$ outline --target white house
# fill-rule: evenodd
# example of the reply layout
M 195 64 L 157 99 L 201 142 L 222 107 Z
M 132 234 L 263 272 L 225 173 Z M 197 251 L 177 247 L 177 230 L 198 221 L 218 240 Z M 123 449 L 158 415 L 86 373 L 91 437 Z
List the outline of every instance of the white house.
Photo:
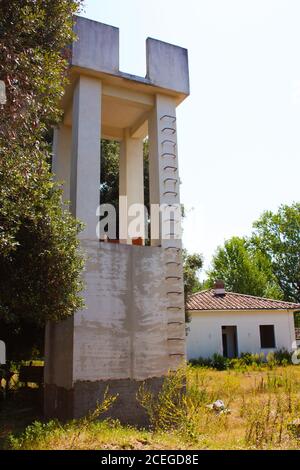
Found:
M 187 359 L 208 358 L 215 353 L 228 357 L 235 357 L 244 352 L 269 354 L 267 353 L 283 348 L 289 351 L 297 349 L 294 319 L 294 312 L 300 310 L 299 304 L 235 293 L 225 291 L 224 284 L 219 280 L 214 288 L 191 295 L 187 302 L 187 309 L 191 318 L 188 330 L 187 343 Z

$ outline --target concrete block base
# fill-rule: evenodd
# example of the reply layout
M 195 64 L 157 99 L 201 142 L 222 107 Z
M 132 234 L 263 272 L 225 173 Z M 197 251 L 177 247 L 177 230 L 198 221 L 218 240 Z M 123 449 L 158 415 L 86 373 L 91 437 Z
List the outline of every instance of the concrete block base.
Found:
M 70 390 L 50 384 L 45 386 L 44 411 L 46 419 L 56 418 L 65 421 L 75 418 L 80 418 L 86 415 L 96 407 L 97 402 L 102 402 L 107 386 L 109 395 L 118 395 L 117 399 L 109 410 L 99 418 L 102 419 L 109 418 L 118 419 L 123 424 L 134 425 L 140 427 L 146 427 L 150 424 L 147 415 L 144 409 L 137 400 L 137 393 L 140 387 L 144 383 L 154 394 L 158 394 L 163 384 L 164 377 L 155 377 L 143 381 L 139 381 L 128 379 L 100 381 L 82 381 L 76 382 L 73 389 Z

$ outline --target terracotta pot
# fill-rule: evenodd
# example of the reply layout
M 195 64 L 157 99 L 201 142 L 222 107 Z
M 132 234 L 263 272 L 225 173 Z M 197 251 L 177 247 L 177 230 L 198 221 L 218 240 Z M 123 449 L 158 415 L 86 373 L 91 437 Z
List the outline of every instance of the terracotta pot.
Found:
M 139 238 L 134 238 L 132 239 L 132 243 L 133 245 L 137 245 L 141 246 L 143 245 L 143 241 L 142 237 L 137 237 Z

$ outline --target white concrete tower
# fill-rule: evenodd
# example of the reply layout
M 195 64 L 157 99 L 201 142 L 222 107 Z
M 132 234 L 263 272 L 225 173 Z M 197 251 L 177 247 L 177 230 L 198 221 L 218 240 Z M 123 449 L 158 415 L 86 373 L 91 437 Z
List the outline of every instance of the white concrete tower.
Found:
M 57 179 L 64 182 L 64 200 L 70 200 L 72 213 L 85 223 L 85 229 L 80 235 L 81 245 L 87 259 L 84 275 L 85 287 L 84 296 L 86 307 L 64 322 L 48 325 L 46 331 L 45 372 L 45 414 L 49 417 L 71 418 L 83 416 L 100 401 L 106 388 L 120 395 L 109 413 L 123 422 L 134 424 L 145 424 L 147 420 L 144 411 L 136 400 L 136 392 L 144 380 L 154 391 L 158 391 L 168 370 L 175 370 L 185 358 L 185 324 L 180 229 L 180 212 L 176 108 L 189 94 L 188 56 L 186 49 L 151 39 L 147 40 L 147 74 L 145 78 L 130 75 L 119 71 L 119 29 L 80 17 L 76 17 L 74 28 L 79 39 L 72 44 L 69 75 L 70 81 L 63 99 L 64 118 L 60 128 L 55 130 L 53 169 Z M 101 138 L 120 140 L 120 239 L 111 243 L 102 241 L 96 229 L 99 218 L 100 188 Z M 145 246 L 144 215 L 140 224 L 141 228 L 137 245 L 131 232 L 132 224 L 135 220 L 135 204 L 144 204 L 143 140 L 149 136 L 149 158 L 151 243 Z

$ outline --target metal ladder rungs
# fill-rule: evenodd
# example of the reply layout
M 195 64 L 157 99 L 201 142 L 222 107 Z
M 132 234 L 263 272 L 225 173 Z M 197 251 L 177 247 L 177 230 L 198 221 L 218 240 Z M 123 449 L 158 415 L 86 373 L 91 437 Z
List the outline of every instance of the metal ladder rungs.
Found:
M 167 338 L 168 341 L 183 341 L 186 339 L 180 338 Z
M 164 167 L 164 171 L 169 170 L 173 170 L 175 172 L 177 171 L 177 167 L 168 165 Z
M 164 279 L 168 280 L 173 279 L 177 280 L 181 280 L 181 276 L 168 276 Z
M 165 223 L 171 223 L 169 222 L 174 223 L 179 223 L 179 221 L 175 219 L 167 219 L 162 221 L 163 225 Z
M 165 127 L 160 131 L 163 133 L 167 132 L 165 131 L 170 131 L 172 134 L 173 136 L 176 132 L 176 129 L 175 129 L 171 127 Z
M 164 154 L 163 152 L 161 156 L 162 158 L 167 157 L 172 157 L 174 159 L 176 158 L 176 154 L 169 152 L 164 152 Z
M 171 321 L 173 322 L 168 322 L 168 325 L 178 324 L 183 325 L 184 323 L 185 322 L 179 321 L 175 322 L 177 321 Z
M 177 183 L 178 181 L 178 179 L 173 177 L 168 177 L 164 179 L 164 183 L 166 183 L 168 181 L 172 181 Z
M 179 311 L 183 309 L 180 307 L 173 306 L 169 306 L 168 305 L 167 310 L 174 310 Z
M 167 118 L 168 119 L 172 120 L 172 123 L 175 123 L 176 121 L 176 117 L 171 115 L 166 114 L 164 115 L 160 118 L 161 121 Z
M 181 263 L 174 261 L 169 261 L 165 263 L 167 264 L 165 265 L 169 265 L 174 264 L 178 266 L 180 266 Z
M 172 144 L 174 147 L 175 149 L 177 145 L 176 142 L 173 141 L 169 139 L 164 139 L 166 140 L 163 140 L 161 144 L 163 145 L 168 144 Z

